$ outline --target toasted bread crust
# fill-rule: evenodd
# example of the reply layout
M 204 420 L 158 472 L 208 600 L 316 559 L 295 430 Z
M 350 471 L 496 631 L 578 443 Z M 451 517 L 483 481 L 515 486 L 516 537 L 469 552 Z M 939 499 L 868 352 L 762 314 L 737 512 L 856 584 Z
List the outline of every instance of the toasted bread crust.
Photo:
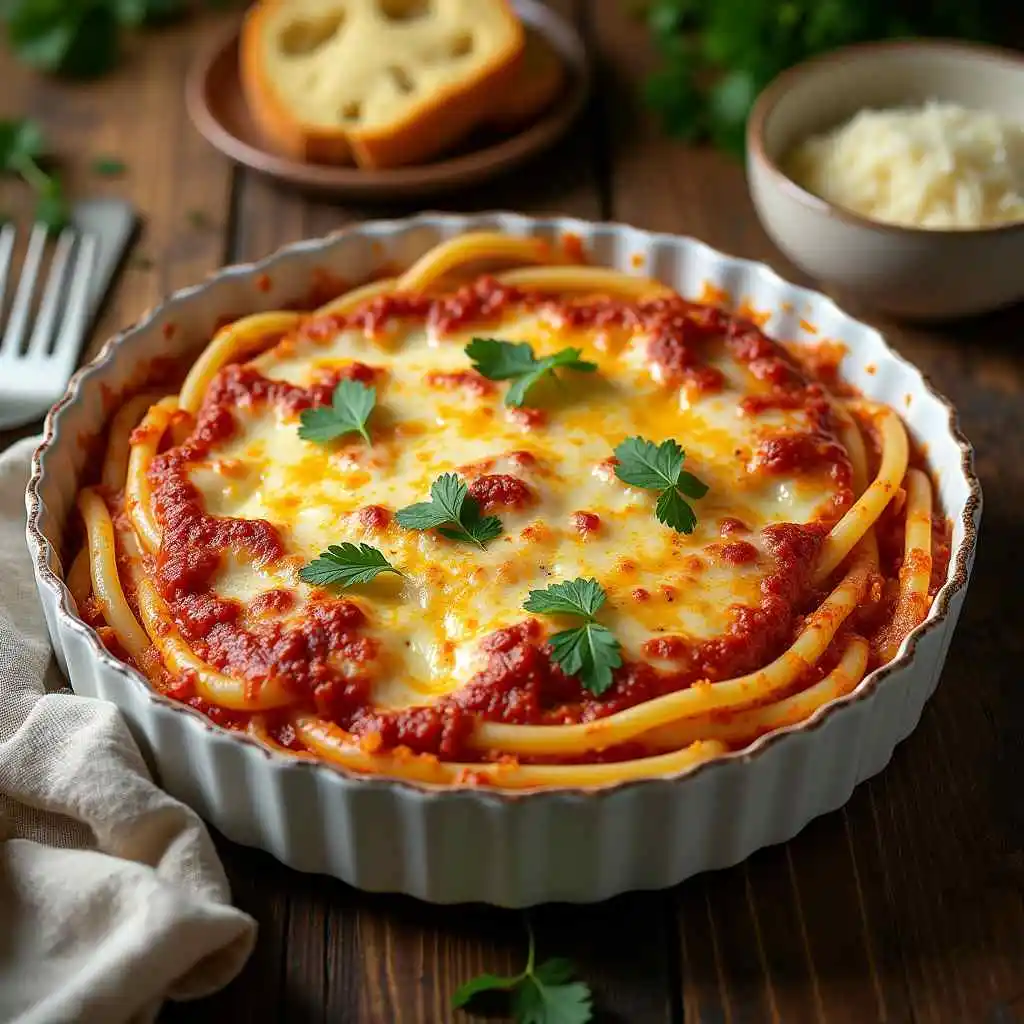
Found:
M 430 96 L 411 107 L 407 115 L 384 127 L 337 126 L 326 127 L 302 121 L 281 96 L 263 57 L 264 37 L 273 30 L 272 21 L 279 11 L 287 7 L 287 0 L 261 0 L 250 9 L 243 24 L 240 46 L 240 69 L 243 91 L 255 123 L 272 147 L 293 158 L 309 162 L 358 165 L 370 169 L 392 168 L 426 162 L 463 138 L 471 130 L 489 119 L 497 93 L 513 87 L 521 68 L 525 46 L 525 33 L 508 0 L 498 0 L 508 27 L 506 45 L 487 63 L 458 83 L 434 89 Z
M 282 101 L 273 83 L 267 76 L 261 50 L 263 37 L 276 0 L 269 3 L 256 3 L 247 12 L 240 35 L 240 79 L 247 106 L 258 128 L 272 147 L 285 155 L 304 162 L 349 165 L 353 163 L 351 148 L 343 131 L 324 128 L 299 121 Z

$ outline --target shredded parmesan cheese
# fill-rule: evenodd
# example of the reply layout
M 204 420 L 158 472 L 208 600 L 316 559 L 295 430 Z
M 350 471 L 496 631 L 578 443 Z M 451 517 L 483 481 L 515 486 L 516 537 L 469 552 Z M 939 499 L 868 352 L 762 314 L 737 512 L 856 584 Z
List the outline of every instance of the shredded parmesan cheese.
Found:
M 967 229 L 1024 221 L 1024 125 L 988 112 L 967 109 L 958 105 L 930 102 L 921 107 L 862 111 L 832 132 L 806 139 L 790 156 L 785 170 L 799 185 L 830 202 L 874 220 L 911 227 L 934 229 Z

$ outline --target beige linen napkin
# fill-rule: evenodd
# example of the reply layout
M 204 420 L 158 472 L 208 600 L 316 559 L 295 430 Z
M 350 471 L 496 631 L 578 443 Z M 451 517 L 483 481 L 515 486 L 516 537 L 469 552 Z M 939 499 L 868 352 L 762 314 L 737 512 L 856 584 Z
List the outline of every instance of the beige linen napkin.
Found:
M 155 786 L 118 710 L 111 704 L 54 691 L 63 686 L 53 662 L 25 541 L 24 490 L 34 439 L 16 445 L 0 458 L 0 1021 L 21 1023 L 153 1021 L 165 999 L 193 999 L 217 991 L 240 971 L 254 945 L 256 926 L 252 919 L 230 905 L 226 878 L 206 829 L 196 815 Z

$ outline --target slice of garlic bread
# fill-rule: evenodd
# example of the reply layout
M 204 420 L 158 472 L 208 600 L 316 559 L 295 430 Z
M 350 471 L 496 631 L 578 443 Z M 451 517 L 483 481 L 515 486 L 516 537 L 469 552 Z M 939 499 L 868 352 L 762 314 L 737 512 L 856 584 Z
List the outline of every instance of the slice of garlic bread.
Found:
M 313 162 L 355 163 L 364 168 L 388 168 L 426 162 L 454 144 L 491 115 L 497 95 L 515 83 L 525 47 L 525 31 L 506 0 L 261 0 L 248 13 L 241 37 L 242 84 L 252 115 L 271 144 L 292 157 Z

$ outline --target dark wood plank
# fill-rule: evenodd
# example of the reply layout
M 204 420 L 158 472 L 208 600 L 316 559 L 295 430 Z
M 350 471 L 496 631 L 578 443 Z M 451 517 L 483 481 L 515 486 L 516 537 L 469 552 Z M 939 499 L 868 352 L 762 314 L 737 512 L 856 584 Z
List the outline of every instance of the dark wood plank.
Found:
M 914 329 L 876 320 L 894 346 L 920 365 L 960 407 L 965 430 L 978 448 L 980 473 L 988 485 L 986 517 L 975 578 L 939 691 L 914 736 L 900 748 L 887 772 L 858 790 L 845 811 L 820 819 L 784 848 L 759 852 L 744 866 L 691 881 L 678 890 L 685 1021 L 693 1021 L 984 1021 L 1024 993 L 1024 916 L 1022 900 L 1024 802 L 1019 795 L 1024 769 L 1024 705 L 1016 667 L 1024 646 L 1013 615 L 1006 615 L 1000 582 L 1023 569 L 1014 523 L 1024 496 L 1024 472 L 1004 440 L 1019 433 L 1024 360 L 1018 346 L 1024 311 L 1018 310 L 942 329 Z M 642 26 L 631 23 L 615 5 L 594 5 L 606 95 L 617 97 L 608 122 L 614 141 L 611 181 L 612 217 L 644 227 L 695 235 L 724 251 L 768 262 L 790 279 L 810 284 L 779 255 L 758 225 L 740 168 L 726 156 L 668 141 L 637 102 L 633 88 L 654 61 Z M 872 320 L 870 312 L 848 305 L 852 313 Z

